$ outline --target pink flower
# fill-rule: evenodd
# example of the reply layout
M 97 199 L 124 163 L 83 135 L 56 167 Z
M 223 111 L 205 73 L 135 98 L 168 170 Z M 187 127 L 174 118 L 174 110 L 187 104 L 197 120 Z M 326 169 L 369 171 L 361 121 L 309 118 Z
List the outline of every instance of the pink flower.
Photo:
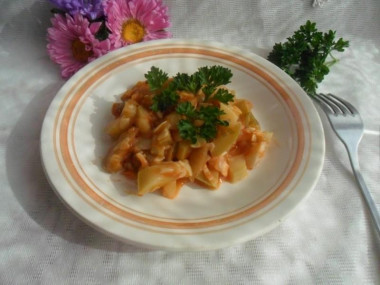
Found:
M 164 30 L 170 26 L 167 7 L 163 5 L 162 0 L 106 0 L 103 2 L 105 14 L 107 18 L 107 26 L 111 33 L 109 37 L 113 45 L 113 48 L 117 48 L 134 43 L 156 39 L 168 38 L 172 35 Z
M 63 78 L 68 78 L 89 62 L 106 53 L 110 50 L 111 45 L 108 39 L 100 42 L 94 37 L 102 22 L 95 22 L 90 24 L 88 20 L 78 13 L 73 16 L 73 17 L 67 14 L 65 16 L 57 14 L 51 19 L 52 27 L 49 28 L 47 37 L 48 41 L 47 48 L 50 59 L 60 65 L 61 69 L 61 74 Z

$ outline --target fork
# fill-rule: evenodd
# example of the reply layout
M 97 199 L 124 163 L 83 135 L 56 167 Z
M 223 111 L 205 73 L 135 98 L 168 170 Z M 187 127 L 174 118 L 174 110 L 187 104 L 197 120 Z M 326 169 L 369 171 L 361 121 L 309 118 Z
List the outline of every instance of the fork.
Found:
M 380 237 L 380 217 L 376 206 L 366 185 L 360 170 L 358 156 L 358 147 L 363 134 L 364 126 L 360 115 L 356 108 L 346 101 L 332 94 L 317 94 L 312 96 L 324 111 L 329 121 L 332 128 L 338 137 L 344 144 L 347 150 L 354 175 L 358 183 L 365 201 L 368 207 L 369 212 L 375 227 L 378 237 Z

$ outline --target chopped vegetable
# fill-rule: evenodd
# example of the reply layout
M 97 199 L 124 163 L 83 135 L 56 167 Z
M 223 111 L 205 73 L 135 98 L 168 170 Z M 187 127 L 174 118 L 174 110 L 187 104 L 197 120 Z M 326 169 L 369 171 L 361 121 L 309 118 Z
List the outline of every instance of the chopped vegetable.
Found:
M 231 182 L 231 183 L 235 183 L 245 178 L 248 174 L 245 158 L 242 154 L 237 156 L 231 156 L 229 159 L 229 164 L 230 166 L 228 175 Z

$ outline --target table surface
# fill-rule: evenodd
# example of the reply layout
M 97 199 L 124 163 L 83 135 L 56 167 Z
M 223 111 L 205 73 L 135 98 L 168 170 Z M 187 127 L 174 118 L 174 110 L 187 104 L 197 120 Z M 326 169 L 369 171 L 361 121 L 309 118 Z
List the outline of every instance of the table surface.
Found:
M 143 249 L 124 244 L 102 234 L 83 223 L 66 208 L 51 189 L 43 172 L 39 151 L 41 125 L 48 106 L 59 89 L 66 82 L 60 77 L 58 66 L 50 61 L 46 52 L 46 30 L 50 24 L 50 6 L 47 1 L 29 0 L 2 0 L 0 15 L 0 214 L 0 284 L 380 284 L 380 243 L 372 228 L 370 219 L 353 176 L 344 147 L 331 130 L 324 115 L 320 112 L 326 136 L 326 154 L 323 170 L 314 191 L 282 224 L 270 232 L 252 241 L 221 250 L 201 252 L 169 252 Z M 316 22 L 319 29 L 325 31 L 332 29 L 337 31 L 337 36 L 350 40 L 350 47 L 342 54 L 338 55 L 340 61 L 331 71 L 319 88 L 320 92 L 331 92 L 352 102 L 361 113 L 365 124 L 365 132 L 359 148 L 359 155 L 362 172 L 378 208 L 380 203 L 380 111 L 380 1 L 329 0 L 321 7 L 312 7 L 312 0 L 295 1 L 239 0 L 234 1 L 216 0 L 163 0 L 169 8 L 174 38 L 201 39 L 213 40 L 246 49 L 266 56 L 275 42 L 283 41 L 309 19 Z

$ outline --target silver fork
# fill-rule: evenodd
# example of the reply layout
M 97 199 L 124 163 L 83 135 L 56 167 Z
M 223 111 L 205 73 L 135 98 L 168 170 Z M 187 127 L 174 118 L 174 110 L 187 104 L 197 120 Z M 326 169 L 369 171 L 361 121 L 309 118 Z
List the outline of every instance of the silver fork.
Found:
M 358 154 L 358 146 L 362 137 L 364 128 L 362 120 L 358 111 L 348 102 L 332 94 L 318 94 L 313 97 L 319 104 L 327 116 L 332 128 L 339 138 L 344 144 L 348 153 L 355 178 L 358 183 L 374 224 L 378 236 L 380 237 L 380 217 L 377 208 L 365 183 L 359 167 Z

